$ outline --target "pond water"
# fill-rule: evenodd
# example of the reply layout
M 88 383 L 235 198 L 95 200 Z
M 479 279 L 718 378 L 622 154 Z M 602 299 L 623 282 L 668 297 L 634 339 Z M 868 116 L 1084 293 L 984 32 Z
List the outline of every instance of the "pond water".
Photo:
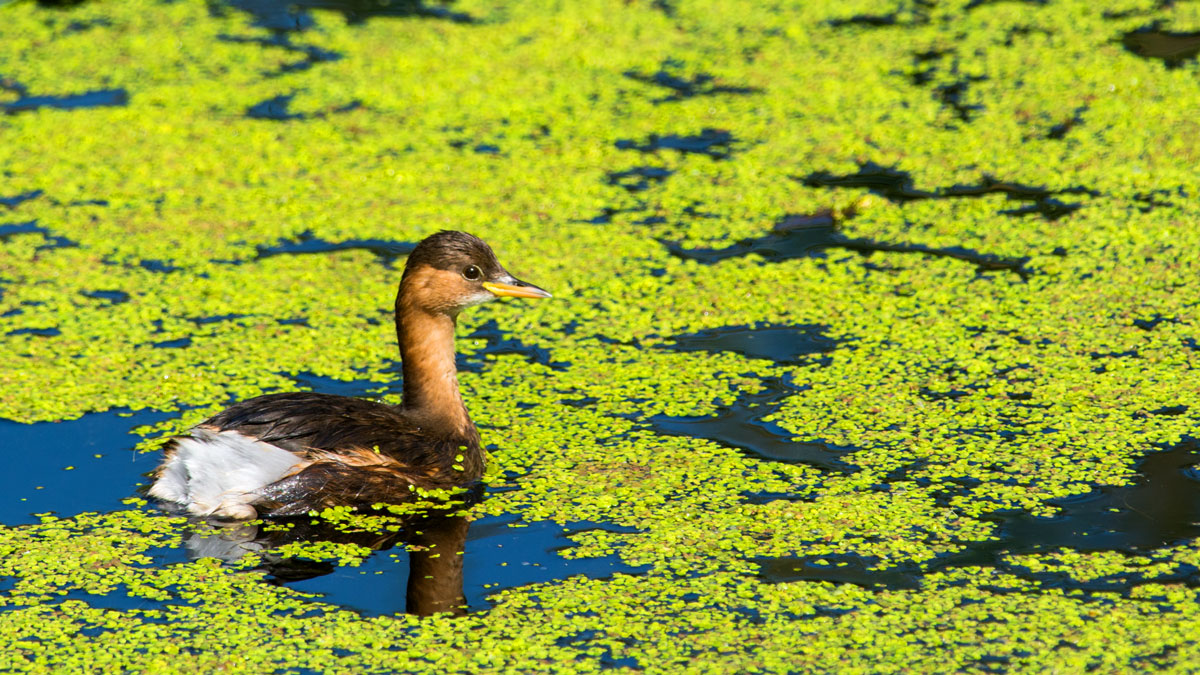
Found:
M 942 555 L 927 565 L 903 565 L 874 570 L 878 561 L 856 556 L 793 556 L 759 559 L 762 577 L 773 582 L 820 580 L 893 588 L 918 588 L 923 574 L 948 568 L 975 566 L 998 567 L 1022 577 L 1061 587 L 1127 592 L 1145 582 L 1200 584 L 1200 567 L 1181 564 L 1174 573 L 1148 578 L 1137 575 L 1114 576 L 1086 582 L 1075 581 L 1065 573 L 1029 573 L 1007 561 L 1007 556 L 1070 549 L 1081 551 L 1118 551 L 1130 554 L 1144 554 L 1157 548 L 1184 543 L 1200 535 L 1200 442 L 1190 439 L 1175 446 L 1148 454 L 1137 465 L 1138 476 L 1131 485 L 1097 488 L 1086 494 L 1049 502 L 1061 510 L 1053 517 L 1036 517 L 1023 512 L 996 513 L 983 518 L 998 525 L 993 541 L 967 543 L 963 551 Z
M 936 247 L 906 242 L 885 242 L 862 237 L 851 237 L 841 232 L 842 224 L 856 215 L 856 209 L 850 208 L 840 212 L 825 210 L 812 213 L 788 215 L 775 224 L 771 231 L 759 237 L 744 239 L 720 248 L 687 248 L 674 241 L 659 239 L 674 256 L 709 264 L 754 254 L 769 263 L 819 255 L 827 249 L 850 249 L 868 255 L 875 252 L 908 253 L 960 260 L 975 265 L 980 272 L 1010 271 L 1025 279 L 1031 273 L 1025 266 L 1029 259 L 1008 257 L 959 246 Z M 1034 215 L 1052 221 L 1070 214 L 1082 207 L 1081 202 L 1065 202 L 1058 198 L 1067 195 L 1095 195 L 1094 190 L 1078 187 L 1056 190 L 999 181 L 988 178 L 975 185 L 955 185 L 924 190 L 916 188 L 909 173 L 867 162 L 857 172 L 841 175 L 819 172 L 796 178 L 802 184 L 811 187 L 838 189 L 863 189 L 897 203 L 933 199 L 952 199 L 971 198 L 1000 193 L 1020 205 L 997 211 L 1002 215 L 1020 217 Z M 642 188 L 647 183 L 642 182 L 620 183 L 629 189 L 631 185 Z M 1066 256 L 1066 250 L 1057 248 L 1047 253 Z M 626 180 L 632 173 L 615 174 Z
M 423 652 L 434 669 L 539 669 L 564 654 L 594 668 L 761 670 L 1080 670 L 1149 663 L 1177 669 L 1197 662 L 1200 508 L 1195 392 L 1195 237 L 1177 225 L 1195 218 L 1185 142 L 1200 35 L 1189 3 L 1166 2 L 1104 12 L 1075 3 L 973 1 L 962 5 L 746 7 L 653 0 L 597 13 L 591 5 L 400 0 L 241 0 L 133 5 L 41 0 L 4 6 L 23 31 L 0 82 L 0 119 L 15 132 L 0 194 L 0 331 L 26 370 L 7 382 L 38 383 L 47 396 L 138 359 L 142 369 L 211 368 L 228 388 L 254 387 L 266 359 L 288 388 L 391 401 L 401 392 L 399 362 L 361 341 L 392 323 L 385 306 L 353 307 L 338 284 L 396 279 L 419 230 L 461 227 L 483 233 L 559 296 L 545 307 L 493 306 L 460 325 L 458 368 L 490 386 L 488 437 L 508 433 L 505 485 L 479 486 L 471 498 L 513 511 L 495 517 L 407 516 L 394 532 L 349 531 L 310 517 L 255 524 L 178 523 L 179 544 L 148 550 L 152 567 L 204 578 L 199 558 L 257 565 L 236 583 L 288 604 L 270 585 L 315 594 L 318 605 L 272 625 L 207 590 L 160 613 L 92 611 L 155 608 L 132 586 L 101 595 L 72 590 L 40 607 L 24 583 L 61 583 L 37 565 L 60 557 L 87 576 L 100 526 L 69 542 L 37 514 L 115 513 L 112 522 L 176 526 L 139 500 L 160 455 L 136 453 L 134 428 L 174 419 L 179 412 L 109 410 L 62 422 L 0 423 L 10 468 L 1 479 L 0 530 L 41 547 L 0 589 L 28 606 L 4 608 L 12 658 L 61 669 L 102 654 L 143 666 L 175 649 L 247 654 L 246 663 L 289 672 L 406 669 Z M 345 345 L 354 363 L 381 354 L 349 382 L 321 377 L 328 363 L 305 352 Z M 136 405 L 209 404 L 173 377 L 169 386 L 141 388 Z M 415 624 L 378 617 L 464 608 L 476 616 Z M 358 565 L 322 556 L 320 544 L 355 544 L 369 551 Z M 1070 492 L 1043 518 L 1015 507 Z M 36 400 L 10 417 L 47 418 L 55 408 Z M 108 405 L 84 390 L 68 414 Z M 294 542 L 314 542 L 309 559 L 279 553 Z M 487 613 L 503 589 L 520 589 L 500 611 Z
M 639 573 L 647 569 L 625 565 L 616 556 L 570 559 L 557 553 L 574 545 L 567 537 L 574 532 L 611 527 L 595 523 L 522 522 L 519 516 L 507 514 L 446 527 L 444 519 L 423 519 L 390 538 L 367 532 L 357 537 L 333 528 L 310 527 L 310 519 L 292 519 L 293 531 L 284 533 L 260 532 L 257 526 L 217 526 L 185 534 L 182 548 L 153 551 L 156 564 L 179 564 L 198 557 L 213 557 L 235 563 L 245 554 L 266 552 L 289 541 L 351 541 L 378 551 L 359 566 L 338 567 L 331 563 L 265 557 L 269 581 L 319 595 L 325 601 L 371 615 L 396 613 L 412 607 L 408 597 L 449 579 L 458 593 L 433 609 L 450 609 L 460 594 L 471 612 L 488 608 L 487 596 L 504 589 L 574 576 L 608 577 L 615 573 Z M 130 432 L 132 428 L 169 419 L 173 413 L 109 411 L 89 414 L 75 420 L 26 424 L 0 419 L 0 449 L 21 455 L 20 468 L 0 474 L 0 524 L 11 526 L 39 522 L 38 513 L 65 517 L 84 512 L 105 512 L 124 508 L 122 500 L 137 496 L 160 459 L 159 453 L 137 453 L 133 448 L 139 438 Z M 299 385 L 334 394 L 370 397 L 372 392 L 390 390 L 395 387 L 370 381 L 340 382 L 309 375 L 296 376 Z M 432 539 L 463 552 L 461 570 L 447 570 L 443 564 L 426 553 L 407 553 L 402 544 L 427 544 Z M 68 595 L 104 608 L 145 607 L 152 603 L 117 592 L 103 598 L 77 592 Z M 414 609 L 424 614 L 432 601 L 428 599 Z M 416 579 L 427 576 L 435 577 L 424 584 Z M 410 575 L 415 562 L 420 573 Z M 451 591 L 436 589 L 444 597 Z
M 573 560 L 558 553 L 572 546 L 569 535 L 591 529 L 614 529 L 602 523 L 521 522 L 519 515 L 504 514 L 468 523 L 462 519 L 425 518 L 390 536 L 367 533 L 352 535 L 334 528 L 313 526 L 309 519 L 294 519 L 287 533 L 260 531 L 256 525 L 213 527 L 186 534 L 182 547 L 153 552 L 157 564 L 178 564 L 203 556 L 235 562 L 250 552 L 262 554 L 268 581 L 321 596 L 322 600 L 369 615 L 444 610 L 464 601 L 470 612 L 488 608 L 488 596 L 502 589 L 582 575 L 601 578 L 646 570 L 623 564 L 616 555 Z M 1143 551 L 1200 536 L 1200 444 L 1190 441 L 1146 456 L 1138 465 L 1139 478 L 1130 486 L 1099 488 L 1083 496 L 1051 502 L 1062 510 L 1058 516 L 1040 519 L 1021 512 L 986 516 L 998 526 L 997 540 L 968 544 L 962 552 L 942 555 L 931 563 L 874 569 L 878 561 L 855 556 L 757 558 L 763 579 L 773 582 L 819 580 L 893 588 L 919 588 L 922 575 L 944 568 L 977 565 L 1007 567 L 1004 556 L 1059 549 Z M 22 453 L 22 469 L 1 476 L 0 522 L 10 526 L 38 522 L 37 513 L 61 516 L 123 508 L 122 500 L 138 495 L 159 458 L 157 453 L 135 453 L 133 428 L 170 419 L 172 412 L 111 410 L 68 421 L 25 424 L 0 419 L 0 447 Z M 705 416 L 650 416 L 645 422 L 657 433 L 705 438 L 768 461 L 805 463 L 830 472 L 852 473 L 858 469 L 842 459 L 857 448 L 794 438 L 792 433 L 765 419 L 799 386 L 790 377 L 761 377 L 761 387 Z M 679 351 L 733 352 L 786 365 L 820 365 L 843 345 L 825 335 L 821 325 L 725 326 L 673 336 L 663 348 Z M 491 320 L 464 338 L 484 342 L 459 358 L 460 369 L 477 371 L 485 366 L 487 354 L 516 354 L 555 369 L 569 366 L 554 361 L 549 350 L 531 346 L 507 335 Z M 270 551 L 291 540 L 356 542 L 376 551 L 357 567 L 270 555 Z M 293 375 L 298 388 L 339 395 L 373 398 L 400 392 L 398 362 L 395 382 L 382 383 L 369 379 L 341 381 L 310 374 Z M 357 247 L 383 250 L 379 263 L 390 266 L 391 245 L 373 240 L 332 243 L 304 239 L 283 243 L 263 254 L 303 254 Z M 421 548 L 431 540 L 463 552 L 460 565 L 450 567 Z M 82 598 L 101 606 L 145 606 L 146 600 L 115 594 L 105 598 Z M 1082 584 L 1090 588 L 1127 590 L 1143 579 L 1122 578 Z M 1189 568 L 1176 575 L 1182 582 L 1200 582 L 1200 570 Z M 749 494 L 747 500 L 756 504 L 789 496 Z M 1079 586 L 1062 575 L 1036 575 L 1037 579 Z
M 142 476 L 157 465 L 156 455 L 135 453 L 133 449 L 139 438 L 129 432 L 133 428 L 162 421 L 171 417 L 170 413 L 147 411 L 132 412 L 115 410 L 89 414 L 75 420 L 26 424 L 0 419 L 0 444 L 9 459 L 11 469 L 0 473 L 0 524 L 13 525 L 39 522 L 34 513 L 50 513 L 60 516 L 68 516 L 87 511 L 112 511 L 123 507 L 122 500 L 136 495 L 138 487 L 147 480 Z
M 790 378 L 768 377 L 762 379 L 760 389 L 755 392 L 743 390 L 735 402 L 720 407 L 714 416 L 681 416 L 655 415 L 648 418 L 649 426 L 658 433 L 704 438 L 746 452 L 751 456 L 771 461 L 802 463 L 833 471 L 852 472 L 854 468 L 839 459 L 856 448 L 830 444 L 818 440 L 796 441 L 791 432 L 764 418 L 777 411 L 779 405 L 798 388 Z M 838 343 L 825 336 L 820 326 L 764 326 L 729 326 L 675 336 L 666 348 L 678 351 L 729 351 L 753 358 L 768 359 L 783 364 L 820 363 L 820 359 L 812 357 L 833 351 Z

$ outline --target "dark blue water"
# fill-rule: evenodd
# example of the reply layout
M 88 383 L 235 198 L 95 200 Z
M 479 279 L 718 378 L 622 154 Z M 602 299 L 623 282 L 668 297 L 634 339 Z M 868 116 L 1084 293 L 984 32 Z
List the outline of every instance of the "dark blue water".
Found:
M 665 348 L 679 351 L 734 352 L 751 358 L 768 359 L 783 364 L 795 365 L 807 361 L 811 355 L 831 352 L 839 343 L 823 334 L 823 326 L 809 325 L 740 325 L 719 327 L 670 337 L 671 341 Z
M 401 241 L 380 239 L 355 239 L 338 242 L 330 242 L 305 232 L 294 240 L 282 240 L 274 246 L 258 246 L 258 257 L 263 258 L 279 255 L 289 255 L 332 252 L 357 249 L 366 250 L 376 255 L 380 262 L 390 269 L 399 258 L 409 255 L 415 247 L 415 243 Z M 290 101 L 291 97 L 277 97 Z
M 93 91 L 79 94 L 59 96 L 23 96 L 17 100 L 6 104 L 0 104 L 0 110 L 8 114 L 14 114 L 36 110 L 40 108 L 51 108 L 67 110 L 95 107 L 122 106 L 128 104 L 129 94 L 123 89 Z
M 1160 23 L 1154 23 L 1148 26 L 1127 33 L 1122 36 L 1122 44 L 1130 52 L 1142 57 L 1162 60 L 1170 68 L 1177 68 L 1194 59 L 1200 54 L 1200 32 L 1172 32 L 1162 30 Z
M 72 421 L 26 424 L 0 419 L 0 454 L 7 468 L 0 475 L 0 524 L 11 525 L 38 522 L 33 513 L 50 513 L 67 516 L 87 511 L 110 511 L 123 508 L 122 499 L 135 496 L 138 486 L 146 481 L 142 474 L 153 469 L 158 461 L 157 453 L 145 454 L 133 452 L 133 447 L 140 439 L 129 431 L 135 427 L 171 418 L 175 413 L 109 411 L 102 413 L 93 413 Z
M 323 601 L 373 615 L 404 612 L 409 605 L 409 591 L 449 580 L 472 612 L 489 608 L 488 596 L 502 589 L 560 579 L 579 574 L 596 577 L 645 571 L 625 565 L 615 556 L 574 560 L 557 555 L 559 550 L 575 545 L 566 537 L 571 532 L 606 526 L 594 523 L 576 523 L 566 527 L 545 520 L 524 525 L 515 514 L 483 518 L 456 532 L 440 535 L 438 521 L 417 523 L 392 540 L 373 534 L 357 540 L 326 527 L 302 531 L 309 540 L 353 541 L 377 550 L 360 567 L 339 567 L 327 562 L 284 560 L 270 554 L 270 548 L 287 542 L 258 531 L 257 526 L 211 528 L 205 535 L 184 530 L 182 547 L 151 551 L 157 565 L 180 564 L 197 557 L 216 557 L 232 562 L 251 552 L 263 554 L 270 582 L 321 595 Z M 130 429 L 168 419 L 178 413 L 107 411 L 69 421 L 26 424 L 0 419 L 0 455 L 11 469 L 0 474 L 0 525 L 18 525 L 38 522 L 37 514 L 47 513 L 65 517 L 84 512 L 105 512 L 128 508 L 121 500 L 138 495 L 162 456 L 158 453 L 137 453 L 132 449 L 139 439 Z M 421 543 L 436 536 L 451 557 L 455 548 L 463 551 L 461 574 L 443 578 L 439 561 L 404 549 L 405 542 Z M 359 396 L 398 387 L 362 380 L 331 387 L 327 378 L 303 375 L 295 377 L 300 385 L 323 392 Z M 117 590 L 103 597 L 74 592 L 67 597 L 85 600 L 94 606 L 121 609 L 161 605 Z M 410 572 L 416 560 L 433 579 L 410 588 Z
M 946 568 L 973 566 L 997 567 L 1018 576 L 1057 587 L 1126 592 L 1142 583 L 1183 583 L 1200 587 L 1200 568 L 1183 563 L 1165 576 L 1149 578 L 1136 574 L 1119 574 L 1079 583 L 1063 572 L 1033 573 L 1007 562 L 1007 556 L 1067 549 L 1083 551 L 1117 551 L 1139 556 L 1162 547 L 1183 544 L 1200 536 L 1200 442 L 1190 439 L 1170 448 L 1149 451 L 1137 464 L 1137 476 L 1131 485 L 1098 487 L 1087 494 L 1049 501 L 1061 510 L 1052 517 L 1036 517 L 1022 511 L 1000 512 L 982 518 L 996 525 L 995 539 L 983 542 L 965 542 L 963 551 L 945 554 L 924 565 L 907 564 L 875 571 L 878 561 L 854 555 L 790 556 L 758 559 L 762 578 L 774 582 L 819 580 L 894 588 L 919 588 L 922 575 Z M 957 488 L 951 482 L 946 489 L 953 491 Z M 903 471 L 892 478 L 902 479 Z
M 36 221 L 27 221 L 29 222 L 0 224 L 0 241 L 12 235 L 20 234 L 37 233 L 41 234 L 45 240 L 44 244 L 38 247 L 38 250 L 77 246 L 77 243 L 65 237 L 55 235 L 48 229 L 38 225 Z
M 858 448 L 827 443 L 819 439 L 795 441 L 792 433 L 774 422 L 764 419 L 777 411 L 785 399 L 799 390 L 789 379 L 780 377 L 761 378 L 761 388 L 756 392 L 742 391 L 734 402 L 720 406 L 713 415 L 690 416 L 656 415 L 647 418 L 650 428 L 659 433 L 708 439 L 763 460 L 807 464 L 826 470 L 852 473 L 856 468 L 841 459 Z M 833 351 L 839 343 L 823 334 L 821 325 L 775 325 L 753 326 L 740 325 L 720 327 L 674 336 L 663 348 L 679 351 L 734 352 L 753 358 L 771 360 L 785 365 L 821 364 L 825 353 Z
M 584 523 L 565 526 L 548 521 L 539 521 L 523 526 L 512 513 L 500 516 L 488 517 L 470 524 L 463 550 L 463 594 L 470 611 L 484 610 L 491 606 L 487 597 L 505 589 L 557 580 L 580 574 L 595 578 L 607 578 L 616 573 L 641 573 L 648 568 L 631 568 L 614 555 L 597 558 L 570 559 L 558 555 L 557 551 L 575 545 L 566 537 L 573 532 L 594 528 L 596 524 Z M 338 567 L 327 573 L 307 579 L 283 582 L 289 588 L 321 595 L 323 601 L 356 610 L 367 615 L 393 614 L 405 611 L 412 555 L 398 547 L 374 553 L 359 567 Z

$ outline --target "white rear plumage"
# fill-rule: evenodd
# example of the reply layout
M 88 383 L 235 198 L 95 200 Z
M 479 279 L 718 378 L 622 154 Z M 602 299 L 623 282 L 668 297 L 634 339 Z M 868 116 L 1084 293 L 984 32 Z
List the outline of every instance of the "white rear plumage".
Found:
M 208 428 L 198 427 L 191 430 L 191 436 L 177 439 L 172 453 L 167 459 L 148 494 L 156 498 L 184 505 L 191 514 L 235 518 L 252 518 L 256 514 L 252 504 L 259 499 L 257 491 L 293 472 L 304 460 L 291 452 L 234 431 L 218 431 Z

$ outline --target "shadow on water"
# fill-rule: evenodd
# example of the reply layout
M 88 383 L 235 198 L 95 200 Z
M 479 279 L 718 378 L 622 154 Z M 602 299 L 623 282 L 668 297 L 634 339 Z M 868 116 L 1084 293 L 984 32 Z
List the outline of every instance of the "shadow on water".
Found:
M 173 413 L 142 411 L 131 414 L 120 410 L 88 414 L 76 420 L 27 424 L 0 419 L 0 448 L 4 449 L 9 468 L 0 474 L 0 523 L 11 525 L 38 522 L 31 514 L 51 512 L 63 516 L 89 511 L 104 511 L 122 508 L 121 500 L 135 495 L 138 485 L 145 480 L 141 475 L 154 468 L 158 461 L 157 453 L 136 453 L 132 449 L 138 439 L 130 433 L 134 427 L 158 422 L 173 417 Z
M 1177 33 L 1162 30 L 1160 23 L 1156 23 L 1124 34 L 1120 41 L 1126 49 L 1137 56 L 1162 60 L 1168 68 L 1176 68 L 1191 60 L 1195 59 L 1200 52 L 1200 32 L 1187 32 Z
M 762 380 L 762 388 L 754 393 L 743 391 L 732 404 L 721 406 L 713 416 L 685 416 L 655 415 L 648 419 L 652 429 L 658 433 L 707 439 L 737 449 L 764 460 L 807 464 L 828 470 L 851 473 L 858 470 L 840 459 L 857 448 L 829 444 L 818 441 L 794 441 L 794 434 L 775 423 L 763 419 L 776 411 L 780 403 L 798 389 L 782 378 L 768 377 Z M 673 337 L 674 343 L 663 348 L 681 351 L 731 351 L 755 358 L 772 359 L 784 365 L 818 361 L 811 356 L 832 351 L 838 343 L 822 334 L 819 326 L 732 326 Z
M 923 574 L 954 567 L 979 566 L 998 567 L 1017 575 L 1055 586 L 1124 591 L 1140 583 L 1172 581 L 1200 585 L 1200 569 L 1186 564 L 1167 577 L 1145 578 L 1135 575 L 1105 577 L 1095 581 L 1080 582 L 1063 573 L 1030 573 L 1003 560 L 1007 556 L 1070 549 L 1081 551 L 1114 551 L 1144 555 L 1153 549 L 1186 542 L 1200 535 L 1200 441 L 1190 439 L 1166 450 L 1150 453 L 1137 463 L 1138 476 L 1131 486 L 1099 487 L 1085 495 L 1050 501 L 1061 510 L 1054 517 L 1035 517 L 1023 512 L 993 514 L 983 519 L 997 524 L 995 541 L 968 542 L 964 551 L 943 555 L 924 567 L 904 566 L 878 571 L 869 569 L 876 561 L 856 556 L 785 557 L 757 559 L 764 579 L 774 582 L 821 580 L 896 588 L 918 588 Z
M 216 13 L 226 6 L 248 13 L 254 18 L 254 25 L 274 31 L 304 31 L 316 25 L 311 12 L 316 10 L 340 13 L 348 24 L 359 24 L 378 17 L 419 17 L 444 19 L 459 23 L 472 23 L 476 20 L 470 14 L 449 10 L 452 0 L 428 3 L 417 0 L 225 0 L 219 4 L 210 2 L 210 7 Z
M 980 272 L 995 271 L 1011 271 L 1025 280 L 1032 272 L 1024 266 L 1030 261 L 1028 257 L 1012 258 L 979 252 L 963 247 L 931 247 L 918 244 L 879 242 L 864 238 L 850 238 L 838 232 L 836 216 L 830 211 L 814 214 L 788 216 L 778 223 L 770 233 L 756 238 L 744 239 L 724 248 L 708 249 L 688 249 L 675 242 L 660 240 L 670 253 L 679 258 L 712 264 L 728 259 L 754 254 L 770 262 L 779 262 L 793 259 L 820 255 L 825 249 L 837 248 L 853 250 L 866 255 L 876 252 L 911 253 L 955 259 L 974 264 Z

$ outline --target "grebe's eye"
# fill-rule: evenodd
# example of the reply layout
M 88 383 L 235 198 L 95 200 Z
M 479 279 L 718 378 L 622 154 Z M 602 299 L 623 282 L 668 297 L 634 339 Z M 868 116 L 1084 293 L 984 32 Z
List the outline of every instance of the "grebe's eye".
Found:
M 462 274 L 466 279 L 474 281 L 479 279 L 483 276 L 481 270 L 477 266 L 471 265 L 464 269 Z

